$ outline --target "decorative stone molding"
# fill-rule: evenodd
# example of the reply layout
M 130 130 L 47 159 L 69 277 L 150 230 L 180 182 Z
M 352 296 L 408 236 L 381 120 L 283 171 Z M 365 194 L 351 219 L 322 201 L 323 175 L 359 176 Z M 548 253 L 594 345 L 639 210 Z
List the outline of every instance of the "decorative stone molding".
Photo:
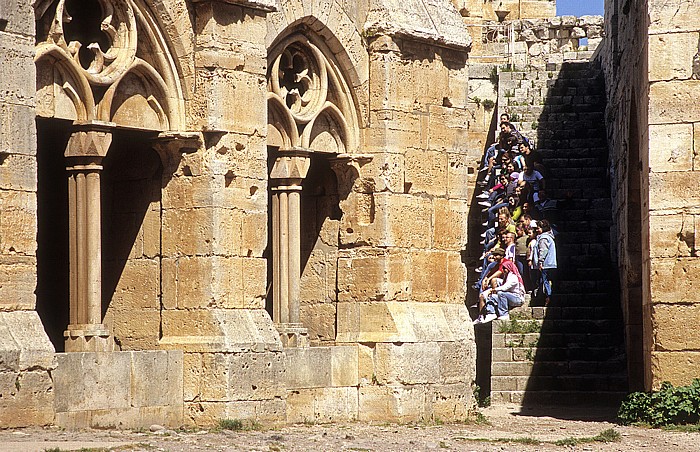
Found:
M 236 5 L 249 8 L 254 9 L 260 10 L 266 12 L 272 12 L 277 11 L 277 0 L 191 0 L 195 3 L 198 3 L 214 1 Z
M 182 95 L 174 64 L 160 33 L 154 29 L 156 23 L 131 0 L 99 0 L 95 2 L 83 3 L 76 0 L 40 0 L 34 5 L 37 24 L 37 42 L 35 60 L 37 67 L 37 115 L 45 117 L 53 117 L 84 122 L 96 120 L 115 123 L 121 126 L 151 130 L 176 130 L 181 126 L 183 113 Z

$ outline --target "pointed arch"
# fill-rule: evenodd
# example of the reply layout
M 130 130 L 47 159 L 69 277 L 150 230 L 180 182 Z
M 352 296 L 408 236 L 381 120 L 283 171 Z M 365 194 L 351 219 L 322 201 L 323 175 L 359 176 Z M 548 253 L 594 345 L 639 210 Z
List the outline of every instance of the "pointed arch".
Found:
M 272 119 L 282 116 L 286 119 L 275 125 L 284 127 L 280 134 L 290 138 L 290 148 L 301 147 L 320 152 L 355 152 L 359 145 L 360 118 L 357 98 L 344 73 L 324 39 L 306 27 L 297 27 L 282 35 L 274 42 L 268 53 L 268 106 L 270 107 L 268 123 L 272 125 Z M 313 140 L 323 133 L 334 142 L 332 149 L 314 149 L 314 143 L 332 143 L 328 140 Z M 325 130 L 318 130 L 325 125 Z
M 96 120 L 115 123 L 121 126 L 163 131 L 183 129 L 185 122 L 184 93 L 175 58 L 158 23 L 143 0 L 98 0 L 99 7 L 94 14 L 85 13 L 78 2 L 70 0 L 39 0 L 35 5 L 37 24 L 37 41 L 35 61 L 42 74 L 54 74 L 38 77 L 37 98 L 39 115 L 81 121 Z M 144 115 L 115 114 L 131 105 L 135 111 L 144 108 L 148 110 Z M 75 112 L 60 107 L 66 96 L 72 100 Z M 79 34 L 66 25 L 79 20 L 83 27 Z

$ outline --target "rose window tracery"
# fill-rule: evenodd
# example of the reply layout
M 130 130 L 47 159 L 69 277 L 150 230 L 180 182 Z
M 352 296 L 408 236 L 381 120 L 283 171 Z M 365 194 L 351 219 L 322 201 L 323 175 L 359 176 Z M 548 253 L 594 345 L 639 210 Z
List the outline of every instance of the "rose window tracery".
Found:
M 268 108 L 269 125 L 268 141 L 270 145 L 287 148 L 301 147 L 322 152 L 339 153 L 346 152 L 356 146 L 356 124 L 353 101 L 349 89 L 336 65 L 325 55 L 320 46 L 302 35 L 294 35 L 279 43 L 270 55 L 270 67 L 268 75 Z
M 145 129 L 169 130 L 178 123 L 182 106 L 172 100 L 181 98 L 170 91 L 180 91 L 173 83 L 176 79 L 174 67 L 164 42 L 151 42 L 161 33 L 153 33 L 149 28 L 153 22 L 146 19 L 147 12 L 139 8 L 133 0 L 39 0 L 34 4 L 37 21 L 37 42 L 35 59 L 37 66 L 37 115 L 75 120 L 80 122 L 96 120 Z

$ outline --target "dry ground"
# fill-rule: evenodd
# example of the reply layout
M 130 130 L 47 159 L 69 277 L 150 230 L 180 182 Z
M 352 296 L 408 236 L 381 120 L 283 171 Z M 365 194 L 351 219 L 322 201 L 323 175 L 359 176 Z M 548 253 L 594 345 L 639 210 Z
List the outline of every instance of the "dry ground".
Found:
M 61 451 L 76 450 L 95 452 L 100 451 L 302 451 L 449 451 L 565 451 L 574 450 L 597 451 L 700 451 L 700 433 L 688 433 L 620 426 L 609 421 L 614 418 L 609 409 L 580 409 L 576 411 L 560 409 L 527 410 L 519 413 L 515 407 L 492 407 L 482 411 L 489 422 L 480 424 L 402 425 L 353 423 L 329 425 L 297 425 L 268 430 L 262 429 L 247 431 L 171 431 L 145 432 L 97 430 L 70 432 L 55 428 L 41 428 L 0 430 L 0 451 L 7 452 Z M 610 428 L 620 433 L 619 441 L 605 443 L 584 439 L 593 437 Z M 556 440 L 582 439 L 577 445 L 555 445 Z

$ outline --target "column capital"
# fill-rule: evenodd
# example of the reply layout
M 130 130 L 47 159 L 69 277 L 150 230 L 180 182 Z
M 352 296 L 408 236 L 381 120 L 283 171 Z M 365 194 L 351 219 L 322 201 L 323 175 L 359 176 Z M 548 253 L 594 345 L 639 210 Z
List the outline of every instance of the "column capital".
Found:
M 65 151 L 64 156 L 69 158 L 74 157 L 105 157 L 112 142 L 112 131 L 115 124 L 101 121 L 89 121 L 91 122 L 73 123 L 74 131 L 69 140 Z
M 270 174 L 270 178 L 274 180 L 302 180 L 307 176 L 311 161 L 310 158 L 312 151 L 304 148 L 291 148 L 289 149 L 280 149 Z M 293 182 L 286 185 L 296 185 Z

